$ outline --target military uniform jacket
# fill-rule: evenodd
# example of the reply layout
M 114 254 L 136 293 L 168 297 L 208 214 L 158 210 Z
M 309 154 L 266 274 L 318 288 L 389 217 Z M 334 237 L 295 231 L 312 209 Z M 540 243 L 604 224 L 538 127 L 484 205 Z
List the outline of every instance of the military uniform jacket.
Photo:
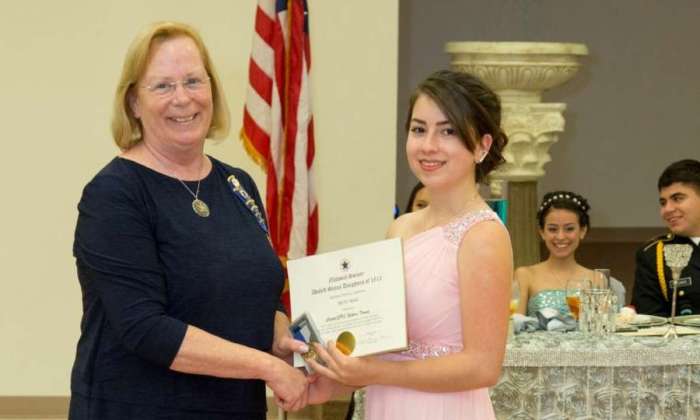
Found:
M 692 282 L 691 286 L 679 287 L 676 308 L 676 315 L 700 314 L 700 249 L 690 238 L 668 234 L 661 237 L 656 238 L 637 251 L 636 256 L 635 281 L 633 291 L 632 303 L 638 313 L 669 317 L 671 312 L 673 290 L 671 286 L 672 276 L 671 271 L 664 262 L 663 247 L 670 244 L 688 244 L 694 248 L 688 266 L 682 271 L 681 278 L 690 277 Z

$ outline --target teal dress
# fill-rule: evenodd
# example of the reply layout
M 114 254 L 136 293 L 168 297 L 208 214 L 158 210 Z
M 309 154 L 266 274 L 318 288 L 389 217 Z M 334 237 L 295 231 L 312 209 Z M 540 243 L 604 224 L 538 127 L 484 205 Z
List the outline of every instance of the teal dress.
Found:
M 533 296 L 529 298 L 527 306 L 527 316 L 534 317 L 537 311 L 546 308 L 553 308 L 558 310 L 561 315 L 566 315 L 571 313 L 566 302 L 566 291 L 561 289 L 546 289 L 537 293 Z

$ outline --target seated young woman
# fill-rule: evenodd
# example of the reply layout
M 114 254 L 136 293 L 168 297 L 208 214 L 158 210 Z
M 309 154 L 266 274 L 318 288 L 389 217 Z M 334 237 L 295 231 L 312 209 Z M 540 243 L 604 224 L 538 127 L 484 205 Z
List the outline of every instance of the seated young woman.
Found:
M 584 279 L 593 280 L 594 271 L 579 264 L 576 260 L 575 254 L 579 245 L 586 235 L 590 225 L 589 211 L 590 207 L 587 200 L 580 195 L 569 191 L 556 191 L 545 194 L 537 214 L 540 235 L 545 244 L 549 254 L 545 261 L 529 266 L 520 267 L 514 271 L 514 279 L 519 282 L 520 298 L 517 312 L 533 317 L 537 311 L 547 307 L 557 309 L 563 315 L 571 313 L 566 301 L 567 282 L 571 279 Z M 618 280 L 610 278 L 611 288 L 617 296 L 619 303 L 624 304 L 624 287 Z

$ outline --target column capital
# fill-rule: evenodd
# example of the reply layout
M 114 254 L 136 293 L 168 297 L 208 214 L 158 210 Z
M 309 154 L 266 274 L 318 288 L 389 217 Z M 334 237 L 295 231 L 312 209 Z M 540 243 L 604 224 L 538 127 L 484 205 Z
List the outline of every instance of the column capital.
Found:
M 565 122 L 563 114 L 567 104 L 561 103 L 541 103 L 541 96 L 544 91 L 565 83 L 575 75 L 580 67 L 580 58 L 588 54 L 588 49 L 584 44 L 563 43 L 512 42 L 448 42 L 444 49 L 451 57 L 451 65 L 454 70 L 467 72 L 480 78 L 500 96 L 502 104 L 502 128 L 511 140 L 503 152 L 506 163 L 491 174 L 491 179 L 523 182 L 537 180 L 545 174 L 544 165 L 551 160 L 548 150 L 551 145 L 558 141 L 558 135 L 564 131 Z
M 506 162 L 491 174 L 491 178 L 512 181 L 533 181 L 545 175 L 544 165 L 552 159 L 548 152 L 551 145 L 557 142 L 565 127 L 565 121 L 563 115 L 566 105 L 562 103 L 547 103 L 525 104 L 519 103 L 517 104 L 504 104 L 501 126 L 509 138 L 509 143 L 503 152 Z

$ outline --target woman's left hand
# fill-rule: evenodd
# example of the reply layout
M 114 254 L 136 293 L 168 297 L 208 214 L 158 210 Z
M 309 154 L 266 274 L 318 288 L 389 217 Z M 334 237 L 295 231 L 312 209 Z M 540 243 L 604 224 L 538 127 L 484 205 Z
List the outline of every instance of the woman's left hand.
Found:
M 326 366 L 321 365 L 314 360 L 309 360 L 308 362 L 316 373 L 346 385 L 356 387 L 361 387 L 373 383 L 371 378 L 373 358 L 362 358 L 347 356 L 337 349 L 335 341 L 329 341 L 325 348 L 319 343 L 313 343 L 314 349 L 324 362 Z
M 304 343 L 298 340 L 293 339 L 290 333 L 286 335 L 282 335 L 278 338 L 276 337 L 273 347 L 272 351 L 274 355 L 287 361 L 291 364 L 292 353 L 304 353 L 308 351 L 308 346 Z
M 272 354 L 280 358 L 287 360 L 288 363 L 292 364 L 292 352 L 302 353 L 308 351 L 308 347 L 304 342 L 293 339 L 289 330 L 289 321 L 286 315 L 278 311 L 275 318 L 273 343 L 272 350 Z

